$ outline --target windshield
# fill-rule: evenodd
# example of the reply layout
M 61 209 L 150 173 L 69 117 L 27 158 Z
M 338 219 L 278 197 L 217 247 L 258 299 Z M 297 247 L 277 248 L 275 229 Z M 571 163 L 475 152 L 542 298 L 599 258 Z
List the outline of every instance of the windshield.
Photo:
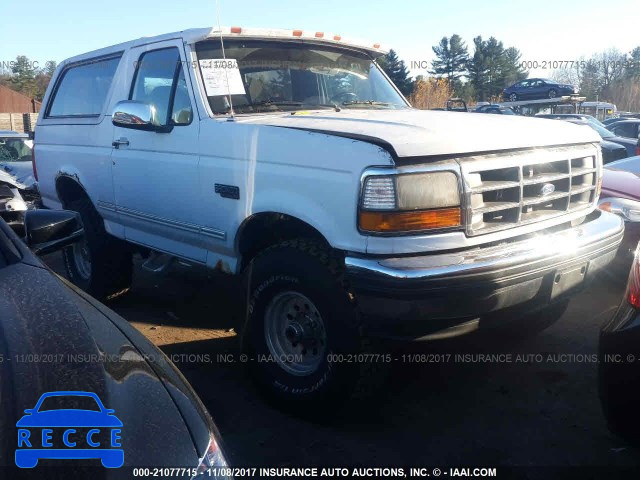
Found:
M 594 117 L 590 115 L 585 115 L 584 118 L 589 122 L 603 129 L 606 129 L 605 125 L 597 119 Z
M 0 138 L 0 162 L 23 161 L 31 161 L 32 140 L 20 138 Z
M 598 132 L 603 139 L 612 138 L 616 136 L 611 132 L 611 131 L 592 122 L 587 122 L 592 128 Z
M 304 110 L 318 108 L 339 108 L 394 109 L 409 108 L 406 102 L 382 73 L 371 57 L 364 53 L 342 48 L 278 41 L 246 40 L 224 40 L 226 62 L 222 60 L 223 56 L 219 40 L 208 40 L 197 44 L 196 49 L 209 103 L 214 114 L 224 114 L 231 111 L 227 92 L 231 91 L 231 98 L 235 113 L 250 113 Z

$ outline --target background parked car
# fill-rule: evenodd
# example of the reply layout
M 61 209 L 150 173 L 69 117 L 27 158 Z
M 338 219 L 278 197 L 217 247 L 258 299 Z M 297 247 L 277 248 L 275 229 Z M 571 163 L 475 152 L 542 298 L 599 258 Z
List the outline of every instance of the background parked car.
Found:
M 464 112 L 469 112 L 467 105 L 464 99 L 458 98 L 451 98 L 447 100 L 446 109 L 447 111 Z
M 498 105 L 485 105 L 479 107 L 474 110 L 475 113 L 500 114 L 507 115 L 517 115 L 510 107 L 505 107 Z
M 536 99 L 555 98 L 563 96 L 575 94 L 577 90 L 574 86 L 566 84 L 561 84 L 553 80 L 538 78 L 530 78 L 507 87 L 503 92 L 503 97 L 511 102 L 527 99 Z
M 11 131 L 0 130 L 0 170 L 12 175 L 16 181 L 29 187 L 33 187 L 35 180 L 33 173 L 32 160 L 32 155 L 33 141 L 29 139 L 29 135 Z
M 590 122 L 576 119 L 567 119 L 566 121 L 574 124 L 587 126 L 596 131 L 600 135 L 601 139 L 600 145 L 602 150 L 603 158 L 603 163 L 605 164 L 628 157 L 629 155 L 627 149 L 623 146 L 609 139 L 615 137 L 606 128 L 602 128 L 595 125 Z
M 573 119 L 569 119 L 565 121 L 581 125 L 587 125 L 597 132 L 603 140 L 601 144 L 603 151 L 603 160 L 605 164 L 624 158 L 635 155 L 636 153 L 637 141 L 617 136 L 605 128 L 596 125 L 591 122 Z
M 627 138 L 638 139 L 640 135 L 640 119 L 626 119 L 613 122 L 606 126 L 614 135 L 621 137 Z
M 608 118 L 602 121 L 603 125 L 607 126 L 611 124 L 621 120 L 623 118 L 619 117 L 610 117 L 612 118 Z
M 0 405 L 0 424 L 8 428 L 16 423 L 25 409 L 34 407 L 43 393 L 55 391 L 83 391 L 95 393 L 122 422 L 121 444 L 125 465 L 202 468 L 212 464 L 225 465 L 218 432 L 208 413 L 186 380 L 166 357 L 141 334 L 115 313 L 57 276 L 42 264 L 4 221 L 0 220 L 0 336 L 0 358 L 19 360 L 0 362 L 0 381 L 2 385 L 2 401 Z M 77 241 L 84 233 L 76 212 L 39 210 L 27 213 L 23 229 L 30 246 L 38 253 L 49 253 Z M 67 478 L 92 478 L 77 462 L 57 460 L 55 466 L 64 466 Z M 13 465 L 16 443 L 3 441 L 0 447 L 0 466 Z M 56 359 L 47 362 L 19 361 L 25 357 Z M 117 477 L 119 471 L 104 469 L 104 478 Z M 53 442 L 61 441 L 54 427 Z M 43 467 L 51 461 L 41 460 Z M 45 470 L 41 478 L 49 477 Z
M 562 120 L 573 119 L 588 121 L 595 124 L 604 127 L 606 126 L 596 118 L 591 115 L 585 114 L 536 114 L 535 117 L 537 118 L 558 119 Z
M 36 181 L 34 176 L 31 155 L 33 143 L 27 135 L 11 131 L 0 131 L 0 216 L 11 225 L 21 225 L 24 220 L 24 213 L 28 210 L 36 208 L 40 202 Z
M 638 357 L 640 346 L 640 259 L 636 253 L 628 280 L 625 297 L 611 320 L 601 328 L 599 347 L 599 390 L 602 407 L 608 425 L 611 430 L 634 445 L 640 445 L 640 387 L 640 363 Z

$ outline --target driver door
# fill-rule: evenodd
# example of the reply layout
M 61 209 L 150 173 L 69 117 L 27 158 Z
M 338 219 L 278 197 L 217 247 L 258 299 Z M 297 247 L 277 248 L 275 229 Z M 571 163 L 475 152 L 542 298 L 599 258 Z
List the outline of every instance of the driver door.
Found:
M 193 92 L 186 78 L 184 50 L 181 41 L 173 40 L 131 49 L 129 59 L 135 67 L 127 98 L 118 99 L 139 101 L 153 106 L 158 124 L 167 127 L 161 132 L 139 130 L 115 126 L 112 156 L 116 207 L 127 240 L 170 254 L 204 263 L 207 257 L 200 234 L 200 225 L 203 220 L 199 197 L 198 150 L 199 123 L 195 121 Z

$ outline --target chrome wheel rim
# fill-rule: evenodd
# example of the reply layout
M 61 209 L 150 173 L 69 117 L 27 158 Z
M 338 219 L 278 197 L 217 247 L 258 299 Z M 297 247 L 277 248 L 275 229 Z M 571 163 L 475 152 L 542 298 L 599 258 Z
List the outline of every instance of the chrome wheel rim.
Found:
M 91 278 L 91 274 L 92 270 L 90 252 L 86 240 L 83 240 L 73 245 L 73 257 L 75 266 L 77 271 L 84 280 L 88 280 Z
M 267 307 L 265 315 L 265 339 L 270 354 L 278 365 L 289 374 L 297 376 L 306 376 L 314 373 L 323 361 L 326 353 L 327 337 L 323 320 L 318 310 L 311 300 L 300 293 L 292 291 L 287 291 L 279 294 L 273 298 Z
M 557 94 L 558 93 L 554 90 L 550 90 L 552 91 L 549 91 L 549 98 L 556 98 Z
M 511 94 L 510 96 L 510 100 L 512 101 L 516 101 L 517 99 L 517 95 L 515 94 Z

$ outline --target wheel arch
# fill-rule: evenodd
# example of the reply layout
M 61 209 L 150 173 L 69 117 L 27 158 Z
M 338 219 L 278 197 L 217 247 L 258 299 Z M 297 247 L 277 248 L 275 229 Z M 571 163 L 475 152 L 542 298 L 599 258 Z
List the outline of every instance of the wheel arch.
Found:
M 238 260 L 238 271 L 244 269 L 255 256 L 264 249 L 279 242 L 296 238 L 306 238 L 313 239 L 325 244 L 328 248 L 332 246 L 322 233 L 316 228 L 303 220 L 291 215 L 273 211 L 255 213 L 245 219 L 237 231 L 234 245 Z
M 91 199 L 89 195 L 76 174 L 66 173 L 61 172 L 56 176 L 55 185 L 57 197 L 65 209 L 71 202 L 83 198 Z

